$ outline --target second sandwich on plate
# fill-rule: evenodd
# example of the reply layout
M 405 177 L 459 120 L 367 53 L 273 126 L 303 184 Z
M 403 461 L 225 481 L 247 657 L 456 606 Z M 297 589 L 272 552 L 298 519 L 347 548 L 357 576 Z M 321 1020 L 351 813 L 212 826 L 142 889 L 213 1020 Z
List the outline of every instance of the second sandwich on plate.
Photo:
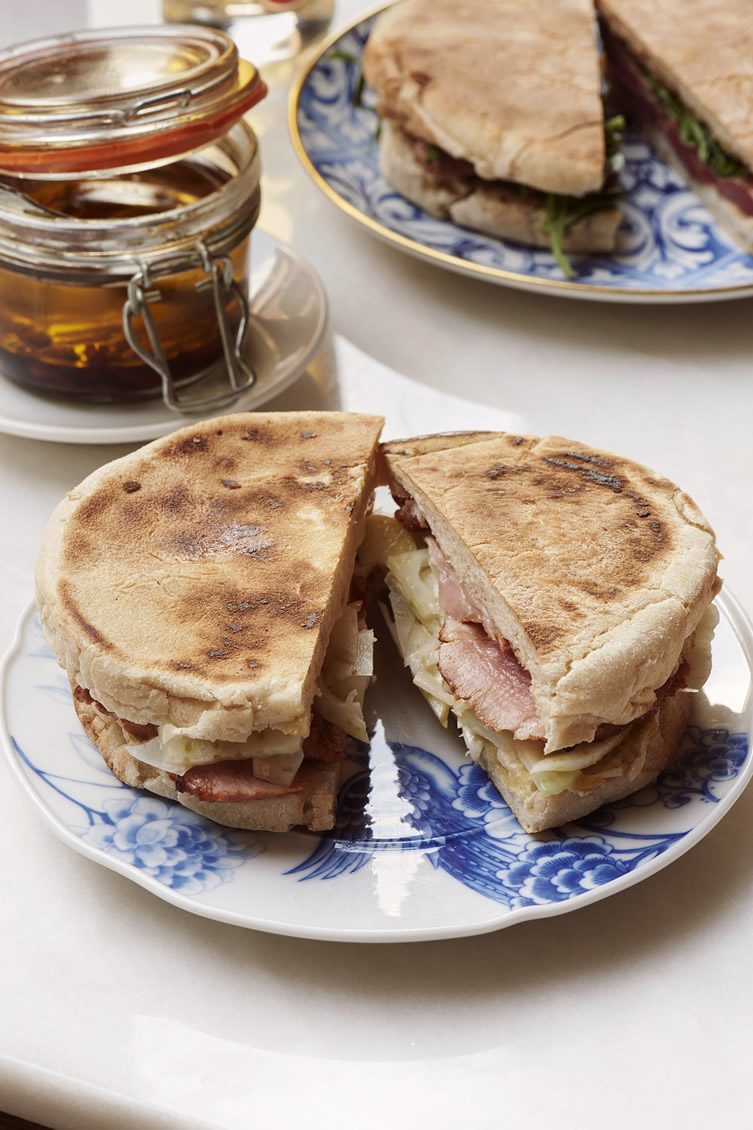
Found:
M 577 819 L 652 782 L 677 754 L 691 709 L 693 694 L 707 679 L 716 613 L 712 601 L 719 588 L 715 535 L 693 501 L 675 484 L 636 463 L 570 440 L 489 433 L 420 437 L 383 445 L 385 473 L 398 507 L 395 518 L 374 515 L 363 552 L 365 564 L 386 569 L 391 630 L 413 679 L 445 726 L 452 712 L 471 756 L 485 769 L 526 831 L 536 832 Z
M 602 252 L 613 249 L 620 220 L 616 174 L 620 160 L 618 119 L 605 119 L 593 0 L 571 0 L 555 4 L 549 20 L 537 0 L 403 0 L 378 17 L 364 51 L 364 74 L 378 96 L 378 107 L 383 119 L 380 135 L 380 166 L 384 176 L 402 195 L 434 216 L 498 237 L 553 250 L 566 274 L 572 274 L 567 254 Z

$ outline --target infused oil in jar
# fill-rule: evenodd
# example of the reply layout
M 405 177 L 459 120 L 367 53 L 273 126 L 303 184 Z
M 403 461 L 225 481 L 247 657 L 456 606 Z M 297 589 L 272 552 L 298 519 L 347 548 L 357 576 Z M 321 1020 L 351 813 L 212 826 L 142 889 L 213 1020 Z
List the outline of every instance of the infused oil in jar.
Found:
M 105 113 L 100 124 L 100 139 L 66 157 L 53 142 L 54 156 L 47 162 L 38 154 L 26 158 L 19 144 L 4 152 L 0 132 L 0 374 L 31 390 L 92 401 L 115 402 L 161 394 L 170 407 L 184 412 L 231 402 L 254 377 L 244 351 L 249 302 L 248 290 L 250 234 L 259 212 L 259 164 L 256 138 L 246 122 L 237 119 L 227 127 L 227 115 L 220 98 L 221 124 L 183 119 L 154 140 L 171 98 L 180 110 L 191 84 L 183 74 L 177 92 L 159 93 L 140 97 L 147 109 L 125 112 L 126 144 L 114 145 Z M 227 370 L 229 386 L 209 401 L 200 396 L 186 399 L 178 392 L 220 367 Z M 114 49 L 102 32 L 84 38 L 85 65 L 111 56 Z M 0 103 L 9 96 L 0 55 Z M 158 50 L 175 53 L 175 43 L 158 36 Z M 231 85 L 236 109 L 247 102 Z M 95 150 L 102 168 L 87 169 Z M 220 39 L 220 48 L 232 57 L 233 49 Z M 160 64 L 175 84 L 168 61 Z M 189 55 L 187 67 L 196 70 L 194 55 Z M 128 88 L 128 105 L 134 106 L 133 89 Z M 153 33 L 143 33 L 153 47 Z M 207 142 L 192 149 L 194 140 Z

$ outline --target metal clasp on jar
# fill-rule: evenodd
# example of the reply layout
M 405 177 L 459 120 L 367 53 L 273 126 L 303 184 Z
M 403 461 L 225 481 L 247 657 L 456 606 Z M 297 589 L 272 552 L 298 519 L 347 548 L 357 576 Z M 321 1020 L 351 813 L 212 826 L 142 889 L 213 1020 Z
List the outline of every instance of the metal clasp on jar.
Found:
M 255 384 L 256 375 L 243 356 L 244 346 L 250 318 L 248 297 L 233 276 L 233 264 L 228 255 L 213 256 L 202 241 L 194 244 L 194 254 L 177 263 L 171 262 L 170 271 L 176 273 L 183 269 L 200 267 L 207 276 L 196 284 L 196 290 L 212 287 L 215 312 L 226 368 L 228 391 L 197 397 L 180 396 L 150 306 L 163 298 L 153 279 L 159 266 L 143 264 L 130 280 L 122 317 L 124 335 L 129 345 L 142 361 L 153 369 L 161 379 L 163 401 L 170 410 L 184 415 L 195 414 L 228 407 Z M 228 299 L 235 297 L 242 314 L 235 335 L 228 317 Z M 151 348 L 150 353 L 135 336 L 135 325 L 138 317 L 142 320 Z M 207 374 L 203 373 L 183 383 L 198 384 Z

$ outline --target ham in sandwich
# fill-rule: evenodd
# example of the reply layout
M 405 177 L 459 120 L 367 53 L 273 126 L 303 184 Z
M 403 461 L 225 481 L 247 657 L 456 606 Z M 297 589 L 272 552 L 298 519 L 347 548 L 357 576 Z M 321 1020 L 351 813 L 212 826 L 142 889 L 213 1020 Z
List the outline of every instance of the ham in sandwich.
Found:
M 671 482 L 628 460 L 564 439 L 478 433 L 392 442 L 382 446 L 386 477 L 399 507 L 394 518 L 374 517 L 363 559 L 385 566 L 393 634 L 414 679 L 444 725 L 452 712 L 471 756 L 485 768 L 525 830 L 535 832 L 574 820 L 651 782 L 676 754 L 690 713 L 693 692 L 708 676 L 718 557 L 713 533 L 692 500 Z

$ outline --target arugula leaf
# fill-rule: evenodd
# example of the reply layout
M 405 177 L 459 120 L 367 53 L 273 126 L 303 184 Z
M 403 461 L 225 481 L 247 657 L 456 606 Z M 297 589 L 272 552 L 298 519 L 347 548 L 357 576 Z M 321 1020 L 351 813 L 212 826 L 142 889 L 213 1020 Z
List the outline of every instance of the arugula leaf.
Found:
M 564 250 L 564 241 L 568 226 L 568 211 L 567 204 L 568 198 L 557 194 L 549 193 L 546 198 L 546 214 L 543 227 L 549 238 L 551 250 L 558 265 L 567 279 L 573 278 L 574 274 L 570 260 Z
M 650 74 L 645 75 L 660 104 L 667 113 L 678 125 L 680 138 L 687 147 L 695 150 L 702 161 L 721 177 L 739 177 L 748 178 L 750 174 L 746 166 L 728 153 L 718 142 L 711 133 L 671 91 Z
M 570 197 L 552 193 L 547 194 L 545 206 L 546 212 L 543 227 L 549 237 L 551 249 L 555 259 L 567 279 L 574 278 L 574 273 L 570 260 L 564 249 L 564 240 L 570 229 L 589 215 L 612 208 L 622 194 L 618 189 L 614 188 L 580 198 Z
M 605 156 L 606 176 L 617 173 L 622 166 L 624 160 L 622 147 L 625 125 L 625 119 L 623 115 L 614 115 L 604 121 L 605 141 Z
M 552 252 L 557 263 L 567 279 L 573 278 L 574 274 L 570 260 L 564 249 L 564 241 L 569 230 L 583 219 L 594 213 L 612 208 L 622 194 L 617 186 L 617 174 L 622 163 L 622 143 L 625 120 L 621 114 L 605 119 L 605 162 L 606 168 L 605 183 L 602 191 L 579 198 L 551 193 L 547 194 L 545 204 L 546 213 L 543 226 L 549 238 Z

